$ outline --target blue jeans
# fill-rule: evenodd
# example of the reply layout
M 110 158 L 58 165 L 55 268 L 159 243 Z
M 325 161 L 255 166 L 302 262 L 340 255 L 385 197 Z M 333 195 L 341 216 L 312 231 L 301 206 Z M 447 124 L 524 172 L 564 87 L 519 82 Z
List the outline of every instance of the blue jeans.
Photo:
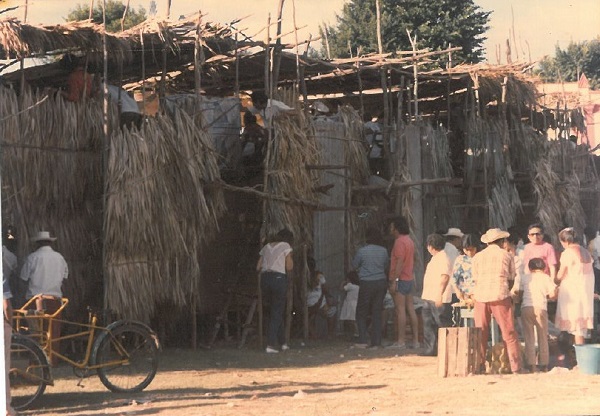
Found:
M 359 343 L 366 344 L 368 339 L 368 318 L 371 317 L 371 327 L 370 338 L 372 346 L 380 346 L 382 335 L 382 323 L 383 301 L 387 288 L 387 278 L 374 281 L 367 281 L 361 280 L 356 310 L 356 322 L 359 334 Z
M 285 344 L 284 317 L 287 295 L 288 279 L 285 274 L 274 272 L 263 272 L 261 275 L 261 280 L 262 302 L 270 306 L 269 313 L 269 322 L 267 328 L 267 346 L 274 347 Z

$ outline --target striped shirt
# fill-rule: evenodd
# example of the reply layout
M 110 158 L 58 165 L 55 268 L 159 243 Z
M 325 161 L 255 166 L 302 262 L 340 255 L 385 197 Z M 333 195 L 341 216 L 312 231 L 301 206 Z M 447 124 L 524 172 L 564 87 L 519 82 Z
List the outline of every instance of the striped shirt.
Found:
M 515 280 L 515 267 L 513 255 L 495 244 L 491 244 L 473 257 L 472 272 L 472 276 L 475 282 L 474 295 L 475 300 L 479 302 L 490 302 L 503 300 L 509 297 L 509 281 Z
M 387 250 L 381 246 L 372 244 L 368 244 L 360 248 L 359 248 L 353 260 L 352 265 L 357 272 L 361 281 L 374 281 L 384 279 L 386 278 L 386 269 L 389 262 L 389 256 Z

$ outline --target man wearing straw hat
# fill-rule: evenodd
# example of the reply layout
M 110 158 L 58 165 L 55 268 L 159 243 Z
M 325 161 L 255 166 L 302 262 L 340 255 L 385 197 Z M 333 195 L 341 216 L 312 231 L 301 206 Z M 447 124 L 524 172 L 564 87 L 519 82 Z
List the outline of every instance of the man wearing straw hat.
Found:
M 513 255 L 504 249 L 505 240 L 511 234 L 498 228 L 488 230 L 481 238 L 482 242 L 489 246 L 474 256 L 472 266 L 472 273 L 475 284 L 474 292 L 475 304 L 474 312 L 475 326 L 482 329 L 482 334 L 480 346 L 480 369 L 483 364 L 486 356 L 491 317 L 493 315 L 499 326 L 508 355 L 512 373 L 521 373 L 520 352 L 517 335 L 514 325 L 512 301 L 510 291 L 516 275 Z
M 42 301 L 36 304 L 38 310 L 43 310 L 47 313 L 53 313 L 60 308 L 62 295 L 62 283 L 68 276 L 68 266 L 63 256 L 59 253 L 52 249 L 51 245 L 57 238 L 51 237 L 49 231 L 40 231 L 30 240 L 37 244 L 37 249 L 27 257 L 19 278 L 28 283 L 26 298 L 29 299 L 37 295 L 42 295 Z M 60 336 L 60 321 L 56 320 L 52 326 L 52 337 L 56 338 Z M 58 351 L 59 346 L 59 342 L 53 342 L 53 350 Z M 56 365 L 57 361 L 56 356 L 51 357 L 52 365 Z

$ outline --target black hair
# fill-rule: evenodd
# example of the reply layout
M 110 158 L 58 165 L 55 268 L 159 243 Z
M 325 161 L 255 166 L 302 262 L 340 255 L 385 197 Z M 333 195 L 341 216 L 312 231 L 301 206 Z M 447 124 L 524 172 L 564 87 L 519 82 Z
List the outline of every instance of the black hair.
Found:
M 537 271 L 535 270 L 543 271 L 546 269 L 546 265 L 545 261 L 541 258 L 533 258 L 529 261 L 528 266 L 531 272 L 532 271 Z
M 366 232 L 365 236 L 365 240 L 367 244 L 380 245 L 381 243 L 381 235 L 380 231 L 376 228 L 372 227 L 369 227 Z
M 588 243 L 594 239 L 596 237 L 597 231 L 594 227 L 590 226 L 586 226 L 584 230 L 584 234 Z
M 544 228 L 541 223 L 535 223 L 530 225 L 529 224 L 528 231 L 529 231 L 534 228 L 539 228 L 543 234 L 544 232 Z
M 266 104 L 268 102 L 268 98 L 266 94 L 262 91 L 254 91 L 251 95 L 251 99 L 254 106 L 258 103 L 262 103 Z
M 359 276 L 357 272 L 355 271 L 349 271 L 347 275 L 347 280 L 351 283 L 356 284 L 354 285 L 359 285 Z
M 279 231 L 276 235 L 278 241 L 286 242 L 292 246 L 293 242 L 294 237 L 292 231 L 286 228 L 284 228 Z
M 398 233 L 402 235 L 409 235 L 410 231 L 407 220 L 403 217 L 399 216 L 392 219 L 391 222 Z
M 473 234 L 464 234 L 461 241 L 462 245 L 463 248 L 472 247 L 476 247 L 478 251 L 480 248 L 479 238 Z
M 246 111 L 244 114 L 243 120 L 244 122 L 244 126 L 247 126 L 251 124 L 255 124 L 257 123 L 257 119 L 256 116 L 249 111 Z
M 433 233 L 433 234 L 428 235 L 426 241 L 427 246 L 431 246 L 434 250 L 440 251 L 444 249 L 446 241 L 445 240 L 444 236 L 441 235 L 437 233 Z

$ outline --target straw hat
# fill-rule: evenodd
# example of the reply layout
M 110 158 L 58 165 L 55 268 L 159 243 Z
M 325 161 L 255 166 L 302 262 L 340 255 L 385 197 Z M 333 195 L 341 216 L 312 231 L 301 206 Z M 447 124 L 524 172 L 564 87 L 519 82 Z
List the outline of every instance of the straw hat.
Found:
M 47 231 L 39 231 L 31 240 L 32 242 L 45 241 L 55 241 L 57 237 L 51 237 L 49 232 Z
M 481 236 L 481 241 L 486 244 L 489 244 L 500 239 L 509 237 L 510 235 L 511 234 L 506 231 L 504 231 L 498 228 L 493 228 L 488 230 L 485 234 Z
M 462 238 L 464 235 L 460 229 L 458 228 L 449 228 L 448 231 L 444 236 L 449 236 Z

